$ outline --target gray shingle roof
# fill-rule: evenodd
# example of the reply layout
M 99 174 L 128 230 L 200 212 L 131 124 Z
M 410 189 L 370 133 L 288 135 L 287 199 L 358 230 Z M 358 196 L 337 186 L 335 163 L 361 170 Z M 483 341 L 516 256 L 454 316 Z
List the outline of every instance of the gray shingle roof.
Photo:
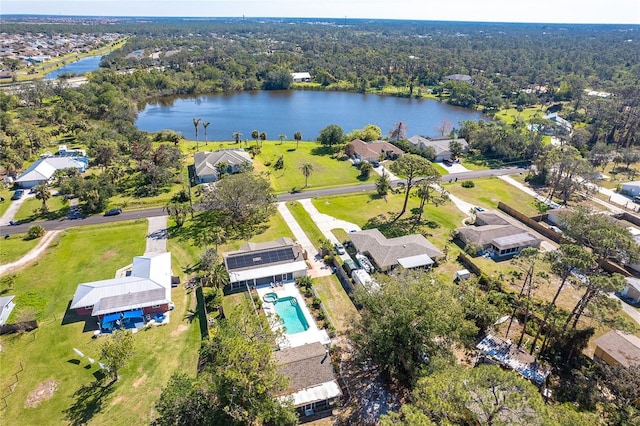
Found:
M 350 233 L 349 237 L 353 243 L 356 249 L 363 253 L 368 253 L 380 268 L 385 269 L 396 264 L 399 258 L 405 258 L 425 254 L 433 259 L 443 256 L 443 253 L 438 249 L 422 235 L 416 234 L 387 239 L 378 229 L 370 229 L 362 231 Z
M 208 152 L 196 153 L 194 156 L 194 162 L 195 172 L 198 177 L 209 176 L 213 175 L 217 177 L 218 173 L 216 166 L 223 162 L 230 166 L 239 166 L 244 163 L 253 164 L 249 154 L 243 150 L 221 150 L 214 152 Z
M 286 393 L 291 393 L 324 383 L 336 380 L 333 369 L 330 357 L 326 353 L 326 348 L 318 342 L 316 342 L 296 347 L 284 349 L 274 352 L 274 356 L 278 365 L 279 372 L 289 378 L 289 386 Z
M 416 135 L 409 138 L 408 141 L 413 145 L 420 149 L 424 149 L 426 147 L 432 147 L 436 156 L 446 155 L 451 154 L 449 147 L 451 142 L 455 141 L 459 142 L 465 152 L 468 148 L 468 142 L 463 138 L 458 138 L 454 139 L 450 138 L 425 138 L 421 136 Z
M 627 368 L 630 365 L 640 365 L 640 338 L 636 337 L 636 336 L 624 333 L 618 330 L 613 330 L 594 340 L 594 343 L 613 358 L 619 363 Z

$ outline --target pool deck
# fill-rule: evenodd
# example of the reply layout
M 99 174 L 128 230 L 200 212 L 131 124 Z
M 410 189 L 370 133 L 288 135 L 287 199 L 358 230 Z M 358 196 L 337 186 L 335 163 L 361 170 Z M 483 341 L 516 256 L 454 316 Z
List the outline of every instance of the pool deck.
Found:
M 273 288 L 269 285 L 257 287 L 256 290 L 262 301 L 266 293 L 276 293 L 280 299 L 290 296 L 296 299 L 309 325 L 309 329 L 303 332 L 292 334 L 282 333 L 282 337 L 278 339 L 279 348 L 296 347 L 311 343 L 319 342 L 323 344 L 330 344 L 331 342 L 326 330 L 318 328 L 314 318 L 308 308 L 301 293 L 294 283 L 290 282 Z M 276 316 L 274 304 L 269 302 L 263 302 L 263 309 L 270 319 Z M 279 321 L 271 321 L 274 330 L 283 330 Z

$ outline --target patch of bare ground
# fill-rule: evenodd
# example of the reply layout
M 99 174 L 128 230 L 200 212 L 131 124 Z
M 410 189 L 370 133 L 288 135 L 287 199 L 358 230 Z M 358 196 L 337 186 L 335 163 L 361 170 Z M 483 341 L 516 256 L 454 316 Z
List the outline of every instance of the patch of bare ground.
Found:
M 136 388 L 137 388 L 142 384 L 144 383 L 147 377 L 147 375 L 145 374 L 139 378 L 133 383 L 133 387 Z
M 108 260 L 112 258 L 116 255 L 116 252 L 113 250 L 108 250 L 104 252 L 101 257 L 102 261 L 104 261 Z
M 124 396 L 119 396 L 115 398 L 114 398 L 112 402 L 111 403 L 112 406 L 118 405 L 120 403 L 125 400 Z
M 35 390 L 30 393 L 27 398 L 24 405 L 25 408 L 34 408 L 38 406 L 42 402 L 52 398 L 54 393 L 57 388 L 57 382 L 54 380 L 48 380 L 50 381 L 43 382 L 38 385 Z
M 333 354 L 334 359 L 338 361 L 344 395 L 343 399 L 344 405 L 336 416 L 336 424 L 343 425 L 373 425 L 378 424 L 381 415 L 386 414 L 399 408 L 403 395 L 386 384 L 374 365 L 368 362 L 364 363 L 357 362 L 351 356 L 347 341 Z
M 176 337 L 178 336 L 187 330 L 188 330 L 189 326 L 184 324 L 181 324 L 174 330 L 170 333 L 171 337 Z

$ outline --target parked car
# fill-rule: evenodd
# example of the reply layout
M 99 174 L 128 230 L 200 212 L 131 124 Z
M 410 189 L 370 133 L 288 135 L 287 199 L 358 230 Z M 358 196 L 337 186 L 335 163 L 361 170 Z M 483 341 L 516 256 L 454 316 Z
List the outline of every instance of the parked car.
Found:
M 380 166 L 380 165 L 379 161 L 374 161 L 376 160 L 370 162 L 373 167 L 376 168 Z
M 477 206 L 475 206 L 474 209 L 476 212 L 485 212 L 485 209 L 481 207 Z
M 336 243 L 334 246 L 335 249 L 338 254 L 341 255 L 346 254 L 346 253 L 345 249 L 343 245 L 339 243 Z
M 114 216 L 118 215 L 122 213 L 122 208 L 118 207 L 114 208 L 113 208 L 105 212 L 104 216 Z
M 24 194 L 24 190 L 20 189 L 19 189 L 15 191 L 11 198 L 11 200 L 17 200 L 22 198 Z

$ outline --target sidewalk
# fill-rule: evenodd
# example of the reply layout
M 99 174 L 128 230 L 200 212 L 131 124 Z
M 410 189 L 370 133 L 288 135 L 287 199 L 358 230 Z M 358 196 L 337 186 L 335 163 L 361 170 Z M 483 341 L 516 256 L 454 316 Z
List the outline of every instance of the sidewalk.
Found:
M 318 249 L 314 246 L 286 206 L 286 202 L 280 202 L 277 207 L 284 220 L 288 225 L 297 241 L 307 253 L 308 257 L 308 264 L 310 268 L 307 274 L 312 278 L 331 275 L 332 273 L 331 269 L 325 265 L 323 260 L 318 253 Z

